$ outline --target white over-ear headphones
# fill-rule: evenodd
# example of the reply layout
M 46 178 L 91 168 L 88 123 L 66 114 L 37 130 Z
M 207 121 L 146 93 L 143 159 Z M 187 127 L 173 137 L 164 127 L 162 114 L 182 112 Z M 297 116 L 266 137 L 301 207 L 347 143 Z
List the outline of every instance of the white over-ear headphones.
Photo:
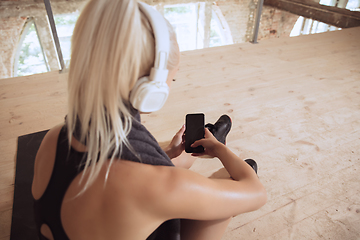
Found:
M 167 24 L 163 16 L 157 11 L 150 6 L 142 2 L 138 2 L 139 8 L 145 15 L 149 21 L 153 31 L 155 40 L 155 62 L 149 76 L 146 76 L 139 79 L 133 88 L 130 94 L 130 102 L 134 108 L 142 112 L 153 112 L 162 108 L 166 101 L 169 93 L 169 88 L 166 82 L 168 74 L 167 65 L 170 47 L 170 38 Z

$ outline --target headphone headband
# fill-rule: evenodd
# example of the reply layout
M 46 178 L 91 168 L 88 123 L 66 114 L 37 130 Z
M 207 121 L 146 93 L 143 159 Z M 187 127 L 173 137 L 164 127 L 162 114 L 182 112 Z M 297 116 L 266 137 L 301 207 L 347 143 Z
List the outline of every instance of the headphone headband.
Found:
M 168 72 L 167 68 L 167 64 L 170 47 L 170 38 L 169 34 L 168 27 L 163 16 L 149 5 L 142 2 L 138 2 L 140 11 L 146 16 L 149 21 L 153 31 L 155 40 L 155 57 L 154 66 L 151 70 L 150 77 L 149 75 L 149 80 L 154 81 L 166 81 Z
M 166 84 L 168 74 L 167 65 L 170 48 L 170 36 L 168 26 L 163 16 L 157 11 L 150 6 L 142 2 L 138 2 L 139 9 L 147 18 L 152 28 L 155 41 L 155 54 L 154 65 L 151 69 L 149 76 L 145 76 L 138 80 L 130 94 L 130 101 L 134 108 L 142 112 L 153 112 L 159 110 L 165 103 L 169 93 L 169 89 L 167 83 Z

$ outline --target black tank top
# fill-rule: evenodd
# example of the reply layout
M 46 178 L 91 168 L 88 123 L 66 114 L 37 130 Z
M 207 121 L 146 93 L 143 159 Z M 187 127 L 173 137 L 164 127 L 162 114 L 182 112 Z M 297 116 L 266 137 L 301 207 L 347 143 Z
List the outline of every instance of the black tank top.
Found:
M 40 228 L 42 224 L 47 224 L 51 230 L 55 240 L 69 240 L 62 226 L 60 214 L 62 202 L 65 194 L 69 186 L 76 176 L 83 170 L 82 161 L 86 157 L 86 153 L 81 153 L 76 151 L 72 148 L 69 149 L 69 144 L 67 136 L 66 124 L 61 130 L 58 138 L 55 161 L 53 171 L 48 185 L 44 193 L 41 198 L 35 201 L 34 205 L 35 219 L 40 240 L 47 240 L 40 232 Z M 132 124 L 132 128 L 128 136 L 128 140 L 135 151 L 136 155 L 125 146 L 123 146 L 123 150 L 120 159 L 144 163 L 145 164 L 170 166 L 174 166 L 169 158 L 166 154 L 160 147 L 156 140 L 140 122 L 140 115 L 136 110 L 132 110 L 134 118 Z M 146 240 L 180 240 L 180 219 L 174 219 L 165 222 L 154 231 Z

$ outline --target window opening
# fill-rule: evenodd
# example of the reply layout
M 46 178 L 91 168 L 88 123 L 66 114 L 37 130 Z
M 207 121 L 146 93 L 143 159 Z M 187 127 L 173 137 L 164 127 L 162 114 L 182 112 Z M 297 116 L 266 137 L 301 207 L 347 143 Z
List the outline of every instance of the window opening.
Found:
M 292 30 L 290 36 L 295 36 L 319 33 L 330 31 L 341 30 L 341 28 L 338 28 L 334 26 L 321 22 L 315 20 L 309 19 L 303 17 L 299 17 Z M 353 11 L 360 11 L 360 0 L 348 0 L 346 5 L 346 9 Z M 319 3 L 323 5 L 330 6 L 341 6 L 340 1 L 332 0 L 321 0 Z
M 42 48 L 39 40 L 36 28 L 34 21 L 30 19 L 29 21 L 25 23 L 18 46 L 14 61 L 14 76 L 23 76 L 40 73 L 49 72 L 48 68 Z
M 204 48 L 207 45 L 203 43 L 207 41 L 209 47 L 221 46 L 233 43 L 229 28 L 227 24 L 222 21 L 226 21 L 219 16 L 217 11 L 214 11 L 214 6 L 211 6 L 211 14 L 210 29 L 205 29 L 206 22 L 205 9 L 205 2 L 198 2 L 196 3 L 165 5 L 164 8 L 164 16 L 172 25 L 176 33 L 180 49 L 180 51 L 185 51 Z M 210 38 L 206 40 L 205 31 L 210 31 Z
M 224 45 L 233 43 L 229 27 L 221 13 L 216 7 L 212 5 L 210 13 L 211 17 L 210 22 L 206 27 L 211 29 L 205 29 L 205 2 L 196 2 L 196 3 L 165 5 L 163 10 L 164 16 L 172 25 L 177 35 L 180 51 L 184 51 L 204 48 L 205 45 L 212 47 Z M 21 76 L 50 71 L 38 37 L 35 22 L 30 20 L 25 24 L 21 40 L 19 44 L 14 66 L 14 76 Z M 54 15 L 54 20 L 66 69 L 69 65 L 71 54 L 71 39 L 76 22 L 79 16 L 79 12 L 68 14 Z M 205 37 L 205 31 L 210 32 L 209 36 Z M 204 43 L 206 39 L 207 44 Z
M 360 0 L 349 0 L 346 6 L 346 9 L 348 9 L 352 11 L 360 11 Z
M 71 56 L 71 38 L 74 30 L 75 24 L 79 16 L 78 12 L 75 13 L 63 15 L 55 15 L 54 18 L 55 23 L 59 40 L 62 53 L 66 69 L 69 65 Z
M 164 6 L 164 16 L 172 25 L 177 36 L 177 40 L 179 45 L 180 51 L 192 50 L 197 48 L 197 43 L 196 39 L 197 39 L 196 33 L 198 29 L 195 23 L 197 23 L 197 15 L 198 7 L 196 3 L 192 3 L 188 4 L 182 4 L 170 5 Z

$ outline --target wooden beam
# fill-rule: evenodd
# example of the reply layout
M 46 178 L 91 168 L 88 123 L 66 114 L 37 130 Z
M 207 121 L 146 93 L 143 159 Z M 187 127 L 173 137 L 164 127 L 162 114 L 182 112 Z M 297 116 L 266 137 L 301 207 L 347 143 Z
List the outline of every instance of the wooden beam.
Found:
M 310 18 L 331 25 L 341 28 L 347 28 L 360 26 L 360 12 L 351 11 L 346 9 L 322 5 L 311 1 L 305 0 L 301 1 L 279 0 L 264 0 L 264 5 L 270 6 L 295 14 L 308 18 Z

